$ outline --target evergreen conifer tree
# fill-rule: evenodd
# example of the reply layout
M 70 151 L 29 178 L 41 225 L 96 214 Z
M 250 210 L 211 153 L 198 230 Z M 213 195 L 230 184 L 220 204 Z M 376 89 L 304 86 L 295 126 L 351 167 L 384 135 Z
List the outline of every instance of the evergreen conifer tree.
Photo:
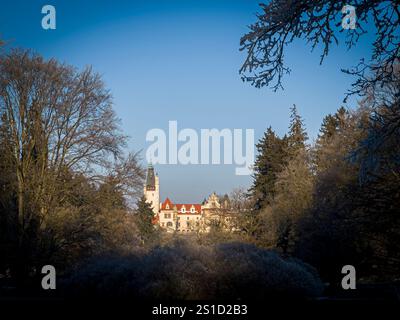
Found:
M 282 139 L 277 136 L 270 126 L 256 146 L 258 153 L 254 167 L 254 174 L 253 176 L 254 180 L 253 185 L 250 190 L 252 198 L 254 202 L 254 210 L 260 210 L 270 203 L 274 196 L 274 187 L 277 174 L 279 173 L 286 162 L 286 146 L 287 140 L 286 136 Z
M 290 121 L 288 139 L 288 154 L 290 158 L 295 157 L 298 151 L 306 149 L 306 143 L 308 136 L 304 127 L 304 124 L 302 119 L 298 113 L 296 105 L 292 105 L 294 106 L 290 109 L 291 114 L 290 117 Z
M 153 224 L 154 214 L 150 204 L 146 200 L 144 196 L 142 196 L 137 203 L 136 218 L 137 216 L 136 223 L 141 237 L 144 242 L 146 242 L 154 237 L 155 233 L 155 229 Z

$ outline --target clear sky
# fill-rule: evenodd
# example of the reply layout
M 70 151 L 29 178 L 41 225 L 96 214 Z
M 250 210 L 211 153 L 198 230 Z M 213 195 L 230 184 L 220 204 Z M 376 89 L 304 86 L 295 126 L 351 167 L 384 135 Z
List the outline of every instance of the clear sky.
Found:
M 168 120 L 178 120 L 178 129 L 189 128 L 199 130 L 203 128 L 251 128 L 255 130 L 255 139 L 259 138 L 270 124 L 280 135 L 288 131 L 289 109 L 295 102 L 304 120 L 310 137 L 315 139 L 323 117 L 340 107 L 345 93 L 353 80 L 340 72 L 340 68 L 352 66 L 363 56 L 369 55 L 368 34 L 356 49 L 349 51 L 342 45 L 333 49 L 323 65 L 319 65 L 319 51 L 312 53 L 306 43 L 298 41 L 287 48 L 286 59 L 293 72 L 284 79 L 285 91 L 274 92 L 267 88 L 257 89 L 241 81 L 238 71 L 244 58 L 244 53 L 239 51 L 239 41 L 250 23 L 254 22 L 259 0 L 221 1 L 217 0 L 145 1 L 117 1 L 103 0 L 83 1 L 73 0 L 23 1 L 19 0 L 7 1 L 1 0 L 0 23 L 0 38 L 7 41 L 10 47 L 31 48 L 48 58 L 52 57 L 80 68 L 90 65 L 101 74 L 114 99 L 114 106 L 125 133 L 130 136 L 129 149 L 144 152 L 149 145 L 145 140 L 146 132 L 153 128 L 168 129 Z M 162 200 L 168 195 L 175 202 L 199 202 L 211 192 L 226 193 L 236 187 L 248 187 L 251 183 L 251 176 L 235 176 L 234 165 L 157 165 L 156 169 L 160 176 Z M 46 4 L 54 5 L 57 13 L 57 30 L 47 30 L 41 29 L 41 7 Z

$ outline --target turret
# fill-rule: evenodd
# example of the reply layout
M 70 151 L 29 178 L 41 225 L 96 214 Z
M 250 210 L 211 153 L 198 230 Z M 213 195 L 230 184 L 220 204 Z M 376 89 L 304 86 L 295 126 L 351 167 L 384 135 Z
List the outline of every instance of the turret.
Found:
M 158 214 L 160 207 L 159 183 L 159 178 L 157 174 L 155 172 L 154 168 L 152 164 L 149 164 L 147 171 L 146 178 L 146 180 L 144 188 L 144 195 L 146 199 L 146 201 L 152 206 L 154 214 Z

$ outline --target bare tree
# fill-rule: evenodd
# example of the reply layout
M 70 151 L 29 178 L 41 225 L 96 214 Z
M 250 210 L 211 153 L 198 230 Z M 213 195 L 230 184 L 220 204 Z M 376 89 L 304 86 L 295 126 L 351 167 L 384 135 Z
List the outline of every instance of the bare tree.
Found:
M 135 201 L 137 201 L 143 193 L 143 184 L 145 176 L 145 172 L 140 164 L 140 156 L 138 152 L 136 153 L 130 153 L 126 156 L 114 162 L 109 166 L 105 175 L 101 175 L 98 177 L 101 183 L 105 183 L 114 187 L 120 194 L 124 196 L 127 204 L 131 207 L 135 205 Z
M 112 109 L 111 97 L 98 75 L 88 68 L 80 72 L 70 66 L 61 64 L 54 60 L 45 61 L 42 57 L 28 51 L 15 50 L 0 56 L 0 125 L 3 135 L 2 139 L 6 140 L 7 168 L 16 175 L 15 189 L 17 196 L 18 220 L 22 237 L 34 218 L 45 216 L 56 200 L 55 194 L 63 187 L 65 172 L 72 171 L 83 173 L 88 175 L 108 166 L 113 158 L 119 158 L 126 138 L 119 132 L 118 121 Z
M 252 202 L 248 193 L 248 190 L 243 187 L 237 187 L 239 188 L 235 188 L 230 192 L 229 196 L 230 202 L 231 211 L 232 210 L 239 213 L 241 212 L 250 211 L 252 208 Z
M 360 37 L 366 34 L 365 24 L 372 23 L 376 30 L 372 54 L 369 61 L 363 58 L 356 67 L 342 71 L 358 77 L 349 93 L 355 93 L 360 94 L 365 93 L 368 88 L 378 83 L 383 84 L 393 82 L 393 66 L 398 62 L 400 46 L 399 33 L 400 18 L 399 1 L 373 1 L 357 0 L 351 2 L 356 9 L 357 21 L 355 29 L 344 30 L 340 27 L 342 18 L 341 9 L 346 5 L 348 1 L 320 0 L 273 0 L 266 4 L 260 4 L 263 12 L 257 15 L 257 22 L 249 26 L 251 31 L 241 38 L 241 50 L 247 51 L 247 56 L 240 70 L 243 81 L 248 81 L 256 87 L 270 86 L 275 90 L 282 88 L 282 77 L 291 71 L 284 63 L 284 53 L 285 47 L 297 39 L 304 39 L 310 44 L 312 49 L 322 45 L 321 63 L 328 54 L 330 48 L 333 43 L 339 44 L 339 32 L 346 32 L 346 44 L 349 49 L 356 45 Z
M 400 65 L 399 64 L 395 66 L 393 74 L 395 81 L 383 86 L 376 86 L 367 92 L 366 96 L 361 102 L 362 108 L 368 108 L 372 111 L 369 117 L 366 127 L 366 136 L 360 141 L 359 145 L 352 153 L 352 160 L 360 164 L 360 170 L 359 177 L 361 182 L 365 182 L 368 180 L 373 180 L 381 176 L 385 176 L 392 175 L 395 180 L 400 181 L 400 160 L 399 158 L 400 148 Z

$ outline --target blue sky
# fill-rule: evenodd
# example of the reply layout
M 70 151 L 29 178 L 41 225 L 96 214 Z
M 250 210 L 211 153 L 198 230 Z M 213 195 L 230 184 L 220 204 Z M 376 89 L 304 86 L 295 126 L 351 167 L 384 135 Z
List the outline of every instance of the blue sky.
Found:
M 28 1 L 14 0 L 2 5 L 0 13 L 0 38 L 7 40 L 10 47 L 31 48 L 48 58 L 52 57 L 80 68 L 90 65 L 101 74 L 114 99 L 114 107 L 126 134 L 130 136 L 129 150 L 144 150 L 150 144 L 145 141 L 146 132 L 153 128 L 168 129 L 168 120 L 178 120 L 178 129 L 189 128 L 199 130 L 203 128 L 253 128 L 256 141 L 270 124 L 280 135 L 288 131 L 289 109 L 295 102 L 304 120 L 310 137 L 315 139 L 323 117 L 340 107 L 345 93 L 353 80 L 340 72 L 340 68 L 352 66 L 363 56 L 369 56 L 369 35 L 364 37 L 357 48 L 348 52 L 344 46 L 334 47 L 323 65 L 319 65 L 319 51 L 311 53 L 309 48 L 303 41 L 297 41 L 287 48 L 286 60 L 293 72 L 284 79 L 285 91 L 274 92 L 267 88 L 257 89 L 241 81 L 238 71 L 244 58 L 244 53 L 239 51 L 239 39 L 247 30 L 247 25 L 255 21 L 259 1 L 248 0 L 228 1 L 189 0 L 173 1 L 80 1 L 76 0 L 60 1 Z M 158 165 L 155 169 L 159 172 L 162 199 L 168 196 L 175 202 L 199 202 L 211 192 L 227 193 L 237 186 L 248 187 L 251 183 L 251 176 L 235 176 L 234 165 Z M 57 11 L 57 30 L 46 30 L 41 29 L 41 7 L 46 4 L 53 4 Z

